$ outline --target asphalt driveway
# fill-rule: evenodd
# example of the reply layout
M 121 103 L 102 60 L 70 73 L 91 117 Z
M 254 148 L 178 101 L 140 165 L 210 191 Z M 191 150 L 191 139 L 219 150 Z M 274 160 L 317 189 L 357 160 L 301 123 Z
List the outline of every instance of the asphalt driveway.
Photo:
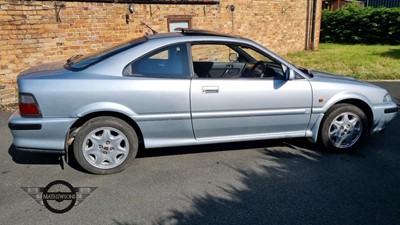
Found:
M 333 154 L 325 152 L 303 140 L 291 140 L 247 142 L 219 145 L 157 149 L 141 152 L 139 158 L 126 170 L 118 174 L 103 176 L 93 175 L 82 172 L 76 164 L 67 165 L 56 156 L 43 154 L 32 154 L 16 152 L 12 146 L 12 138 L 7 126 L 8 113 L 0 112 L 0 148 L 3 152 L 0 156 L 0 224 L 168 224 L 319 224 L 400 224 L 400 115 L 395 119 L 384 134 L 372 135 L 358 151 L 348 154 Z M 20 187 L 43 187 L 55 180 L 64 180 L 76 187 L 97 187 L 97 189 L 80 204 L 65 214 L 55 214 L 40 205 Z M 376 83 L 389 89 L 395 101 L 400 102 L 400 83 Z

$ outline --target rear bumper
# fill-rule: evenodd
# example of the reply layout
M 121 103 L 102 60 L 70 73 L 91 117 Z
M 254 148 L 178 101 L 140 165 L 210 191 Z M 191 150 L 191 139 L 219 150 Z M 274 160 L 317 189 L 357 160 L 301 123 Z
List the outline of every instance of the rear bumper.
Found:
M 396 117 L 398 112 L 398 108 L 396 104 L 392 102 L 388 103 L 377 106 L 374 107 L 374 117 L 373 126 L 371 130 L 371 133 L 379 133 L 384 131 L 389 123 Z
M 65 149 L 66 145 L 66 141 L 69 129 L 76 120 L 76 118 L 24 118 L 20 116 L 19 111 L 15 111 L 12 115 L 9 120 L 9 127 L 13 136 L 13 143 L 17 150 L 36 152 L 63 153 Z

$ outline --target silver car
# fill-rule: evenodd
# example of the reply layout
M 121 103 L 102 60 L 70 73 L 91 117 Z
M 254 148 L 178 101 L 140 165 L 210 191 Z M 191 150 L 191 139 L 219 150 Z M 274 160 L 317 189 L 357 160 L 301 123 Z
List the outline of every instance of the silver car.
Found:
M 76 55 L 65 62 L 43 65 L 26 71 L 18 76 L 19 108 L 10 118 L 9 125 L 14 138 L 13 145 L 19 150 L 67 154 L 68 149 L 72 149 L 77 162 L 87 171 L 97 174 L 109 174 L 121 171 L 135 158 L 139 148 L 150 148 L 283 138 L 306 138 L 315 143 L 320 142 L 327 149 L 338 152 L 346 152 L 356 147 L 367 134 L 381 132 L 396 115 L 398 110 L 387 91 L 379 87 L 350 78 L 296 67 L 262 46 L 248 39 L 205 31 L 183 29 L 179 32 L 148 35 L 90 55 Z

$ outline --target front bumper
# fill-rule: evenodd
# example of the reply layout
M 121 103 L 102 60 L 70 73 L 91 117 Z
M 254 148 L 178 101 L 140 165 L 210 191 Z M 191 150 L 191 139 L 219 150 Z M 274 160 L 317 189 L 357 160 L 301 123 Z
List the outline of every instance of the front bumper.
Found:
M 18 110 L 12 114 L 9 120 L 9 127 L 13 136 L 13 143 L 17 150 L 36 152 L 64 153 L 66 145 L 66 141 L 69 129 L 78 118 L 22 118 Z
M 380 105 L 374 106 L 373 110 L 374 116 L 373 127 L 372 125 L 371 133 L 379 133 L 384 131 L 389 123 L 397 116 L 398 111 L 398 107 L 395 103 L 391 102 L 389 103 L 382 104 Z

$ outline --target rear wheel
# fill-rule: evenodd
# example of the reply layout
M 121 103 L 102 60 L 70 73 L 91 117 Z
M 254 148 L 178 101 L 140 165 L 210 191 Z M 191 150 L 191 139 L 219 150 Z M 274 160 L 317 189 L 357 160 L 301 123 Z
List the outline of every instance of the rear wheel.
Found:
M 353 105 L 347 104 L 339 104 L 332 107 L 326 114 L 326 115 L 322 121 L 322 126 L 320 134 L 320 139 L 323 145 L 328 149 L 332 151 L 339 152 L 347 152 L 354 149 L 358 145 L 361 143 L 365 136 L 368 129 L 367 119 L 365 115 L 362 110 L 357 107 Z
M 82 126 L 75 139 L 74 144 L 74 154 L 77 161 L 83 168 L 89 172 L 96 174 L 111 174 L 119 172 L 125 169 L 136 156 L 138 149 L 138 139 L 136 133 L 132 127 L 124 121 L 113 117 L 96 117 L 88 121 Z

